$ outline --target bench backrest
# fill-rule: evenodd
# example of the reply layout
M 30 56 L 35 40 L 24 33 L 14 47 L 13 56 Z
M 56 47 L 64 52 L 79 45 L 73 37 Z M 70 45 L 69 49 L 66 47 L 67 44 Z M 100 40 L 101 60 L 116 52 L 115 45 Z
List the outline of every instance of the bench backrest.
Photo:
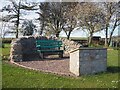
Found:
M 62 48 L 62 41 L 54 40 L 36 40 L 36 47 L 40 49 L 38 50 L 45 50 L 48 49 L 46 50 L 51 49 L 60 49 L 61 46 Z

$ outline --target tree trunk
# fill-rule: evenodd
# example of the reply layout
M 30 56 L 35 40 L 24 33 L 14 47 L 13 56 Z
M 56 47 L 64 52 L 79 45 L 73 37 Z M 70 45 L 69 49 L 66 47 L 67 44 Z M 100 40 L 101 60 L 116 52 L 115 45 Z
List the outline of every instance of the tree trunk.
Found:
M 59 36 L 59 32 L 60 34 L 59 30 L 56 34 L 57 39 Z
M 69 40 L 70 39 L 70 35 L 67 35 L 67 39 Z
M 71 30 L 67 33 L 69 34 L 65 34 L 67 35 L 67 38 L 69 41 L 70 37 L 72 30 Z
M 16 38 L 18 38 L 18 33 L 19 23 L 19 19 L 18 17 L 16 28 Z
M 107 39 L 108 33 L 107 35 L 108 31 L 106 29 L 106 33 L 105 42 L 105 47 L 108 47 L 108 37 Z
M 18 38 L 18 34 L 19 22 L 19 13 L 17 16 L 16 28 L 16 38 Z M 19 12 L 19 11 L 18 10 L 18 12 Z
M 106 26 L 105 37 L 105 47 L 108 47 L 108 25 Z
M 16 38 L 18 38 L 18 35 L 19 23 L 20 11 L 20 6 L 21 2 L 19 2 L 19 6 L 17 12 L 17 16 L 16 29 Z
M 93 32 L 90 32 L 89 40 L 88 43 L 90 47 L 92 44 L 92 40 Z
M 57 39 L 59 37 L 59 33 L 57 33 L 56 35 Z
M 18 27 L 16 30 L 16 38 L 18 38 Z
M 92 44 L 92 36 L 89 37 L 89 43 L 88 41 L 90 47 Z
M 41 36 L 43 34 L 44 24 L 44 22 L 43 22 L 41 27 L 40 34 Z
M 110 45 L 112 38 L 112 37 L 114 30 L 112 30 L 112 31 L 109 38 L 108 46 L 110 46 Z
M 60 23 L 57 19 L 56 28 L 56 36 L 58 39 L 60 31 L 59 30 L 59 23 Z
M 116 27 L 117 21 L 118 20 L 116 20 L 113 28 L 110 34 L 108 45 L 109 47 L 112 39 L 112 37 L 113 33 Z

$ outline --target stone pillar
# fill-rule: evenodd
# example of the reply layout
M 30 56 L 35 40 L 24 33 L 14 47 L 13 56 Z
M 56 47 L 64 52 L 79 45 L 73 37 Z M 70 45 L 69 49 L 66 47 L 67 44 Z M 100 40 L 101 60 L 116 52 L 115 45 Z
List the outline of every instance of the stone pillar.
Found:
M 107 67 L 107 49 L 105 48 L 81 48 L 74 50 L 70 52 L 70 71 L 76 75 L 77 76 L 89 74 L 93 74 L 95 73 L 102 72 L 106 71 Z

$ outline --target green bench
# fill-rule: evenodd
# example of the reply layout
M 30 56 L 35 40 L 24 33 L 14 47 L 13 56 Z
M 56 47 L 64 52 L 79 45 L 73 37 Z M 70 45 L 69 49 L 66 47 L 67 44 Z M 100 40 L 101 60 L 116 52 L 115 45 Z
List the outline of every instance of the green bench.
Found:
M 60 50 L 60 49 L 62 46 L 62 41 L 54 40 L 36 40 L 36 46 L 37 50 L 39 53 L 41 58 L 44 58 L 45 55 L 51 55 L 58 54 L 61 59 L 63 56 L 63 50 Z

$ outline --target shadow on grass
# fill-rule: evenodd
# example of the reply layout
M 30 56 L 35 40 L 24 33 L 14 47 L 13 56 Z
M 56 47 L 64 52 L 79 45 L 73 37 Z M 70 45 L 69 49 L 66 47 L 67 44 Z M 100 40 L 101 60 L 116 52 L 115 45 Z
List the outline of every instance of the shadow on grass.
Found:
M 120 67 L 118 66 L 110 66 L 108 67 L 107 68 L 107 72 L 112 73 L 120 73 Z

